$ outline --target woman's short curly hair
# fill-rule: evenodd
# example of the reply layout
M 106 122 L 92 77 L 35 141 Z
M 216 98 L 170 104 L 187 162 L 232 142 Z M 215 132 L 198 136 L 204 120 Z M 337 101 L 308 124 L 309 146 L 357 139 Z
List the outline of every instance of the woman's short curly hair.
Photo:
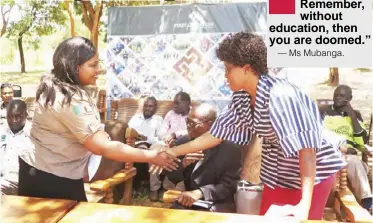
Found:
M 264 41 L 262 37 L 252 33 L 242 32 L 230 35 L 221 42 L 216 50 L 217 57 L 222 61 L 228 62 L 234 65 L 239 66 L 243 66 L 247 64 L 251 66 L 257 73 L 259 75 L 268 73 L 267 62 L 267 49 Z

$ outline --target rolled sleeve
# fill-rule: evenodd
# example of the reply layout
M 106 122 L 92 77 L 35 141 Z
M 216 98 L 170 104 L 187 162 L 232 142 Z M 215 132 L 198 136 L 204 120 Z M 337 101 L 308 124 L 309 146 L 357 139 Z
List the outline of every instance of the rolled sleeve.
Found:
M 88 99 L 76 97 L 75 95 L 72 99 L 71 104 L 63 106 L 58 114 L 59 119 L 64 126 L 69 129 L 72 134 L 79 142 L 79 143 L 83 144 L 86 139 L 91 135 L 95 133 L 100 129 L 101 125 L 100 120 L 97 109 L 94 104 L 90 103 Z
M 251 132 L 249 126 L 244 123 L 245 121 L 248 122 L 250 121 L 237 115 L 240 113 L 236 110 L 232 101 L 231 104 L 225 108 L 216 120 L 210 130 L 210 133 L 215 137 L 220 139 L 229 141 L 237 144 L 244 145 L 249 144 L 251 137 Z
M 306 148 L 312 148 L 317 149 L 321 148 L 322 134 L 321 118 L 316 105 L 309 98 L 294 87 L 290 86 L 282 86 L 282 89 L 272 89 L 269 104 L 269 111 L 271 122 L 278 138 L 279 143 L 285 157 L 291 157 L 297 155 L 300 150 Z

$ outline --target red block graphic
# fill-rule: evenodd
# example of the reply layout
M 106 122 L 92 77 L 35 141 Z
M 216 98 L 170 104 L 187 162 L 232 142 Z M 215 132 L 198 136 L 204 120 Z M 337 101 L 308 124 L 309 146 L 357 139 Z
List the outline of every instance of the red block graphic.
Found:
M 269 3 L 269 14 L 295 14 L 295 8 L 296 0 L 269 0 L 268 5 Z

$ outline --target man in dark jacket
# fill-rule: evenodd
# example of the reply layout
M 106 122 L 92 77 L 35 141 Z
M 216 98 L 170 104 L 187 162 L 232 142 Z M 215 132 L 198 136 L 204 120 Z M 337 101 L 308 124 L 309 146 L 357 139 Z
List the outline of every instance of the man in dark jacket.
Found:
M 167 173 L 168 179 L 174 183 L 184 181 L 185 189 L 178 198 L 171 208 L 180 209 L 203 209 L 218 212 L 235 212 L 234 195 L 241 168 L 241 151 L 238 146 L 228 142 L 223 141 L 221 144 L 211 149 L 198 153 L 187 154 L 185 157 L 182 157 L 182 161 L 177 170 Z M 216 118 L 216 111 L 213 106 L 206 104 L 201 105 L 192 109 L 187 118 L 187 126 L 188 134 L 180 138 L 176 141 L 176 145 L 180 145 L 196 138 L 209 131 Z

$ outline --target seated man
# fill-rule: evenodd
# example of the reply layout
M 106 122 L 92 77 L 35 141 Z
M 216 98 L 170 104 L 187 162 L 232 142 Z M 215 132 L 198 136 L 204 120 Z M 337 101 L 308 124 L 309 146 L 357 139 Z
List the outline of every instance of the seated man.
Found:
M 368 168 L 366 164 L 356 155 L 358 150 L 371 156 L 371 153 L 365 149 L 364 144 L 366 144 L 368 140 L 368 135 L 366 130 L 364 129 L 363 120 L 360 113 L 352 108 L 350 102 L 352 98 L 352 91 L 350 87 L 345 85 L 340 85 L 335 89 L 333 99 L 333 105 L 326 107 L 324 111 L 320 111 L 324 120 L 323 122 L 325 127 L 340 136 L 343 136 L 346 140 L 347 145 L 340 149 L 346 154 L 347 166 L 347 175 L 352 187 L 352 190 L 356 197 L 360 200 L 363 207 L 369 210 L 372 206 L 372 194 L 367 176 Z
M 13 98 L 13 88 L 11 84 L 2 84 L 1 87 L 1 95 L 0 112 L 0 125 L 6 124 L 6 109 L 7 105 Z
M 182 135 L 186 134 L 187 130 L 185 119 L 189 113 L 191 104 L 191 100 L 190 95 L 185 92 L 180 92 L 175 95 L 174 100 L 174 109 L 168 112 L 165 117 L 160 130 L 158 134 L 159 139 L 162 139 L 168 146 L 172 146 L 176 139 Z
M 130 120 L 128 124 L 129 127 L 134 129 L 141 135 L 142 141 L 136 143 L 136 147 L 139 148 L 148 149 L 154 142 L 158 141 L 157 133 L 159 132 L 163 120 L 161 116 L 155 115 L 157 108 L 157 100 L 153 97 L 149 97 L 145 99 L 143 106 L 143 113 L 134 115 Z M 141 189 L 141 182 L 146 180 L 149 181 L 148 164 L 144 163 L 136 163 L 133 165 L 137 168 L 137 173 L 134 179 L 133 185 L 135 193 Z
M 18 157 L 23 151 L 28 149 L 33 145 L 29 136 L 31 124 L 26 121 L 27 115 L 27 108 L 25 102 L 20 100 L 14 100 L 9 102 L 7 106 L 7 124 L 1 125 L 0 128 L 0 143 L 1 147 L 0 154 L 0 178 L 1 194 L 14 195 L 18 195 L 18 172 L 19 170 Z
M 158 145 L 166 145 L 170 147 L 174 145 L 176 138 L 177 138 L 187 133 L 187 128 L 185 119 L 190 111 L 191 100 L 190 95 L 184 92 L 180 92 L 175 95 L 174 100 L 174 109 L 168 112 L 165 117 L 159 132 L 158 133 L 158 138 L 162 140 L 152 145 L 151 149 L 156 149 Z M 159 197 L 159 193 L 163 193 L 164 189 L 171 189 L 176 186 L 166 178 L 162 180 L 160 175 L 154 174 L 150 174 L 150 195 L 149 197 L 151 201 L 158 201 Z
M 189 154 L 182 158 L 182 162 L 177 170 L 167 173 L 169 180 L 176 183 L 184 180 L 185 190 L 178 198 L 171 208 L 180 209 L 195 209 L 200 210 L 201 208 L 194 203 L 199 200 L 211 202 L 212 206 L 204 210 L 219 212 L 235 212 L 234 198 L 237 182 L 239 178 L 241 166 L 241 149 L 236 145 L 224 141 L 214 148 L 199 153 Z M 180 145 L 196 138 L 209 131 L 216 118 L 216 110 L 210 104 L 204 104 L 192 109 L 187 119 L 188 134 L 183 136 L 176 141 L 176 145 Z
M 130 120 L 128 124 L 129 128 L 133 128 L 140 134 L 141 134 L 143 141 L 147 142 L 146 148 L 147 147 L 151 146 L 150 145 L 158 140 L 157 134 L 159 133 L 163 120 L 164 119 L 160 116 L 155 114 L 157 110 L 157 100 L 153 97 L 149 97 L 145 99 L 143 106 L 143 113 L 141 114 L 135 114 Z

